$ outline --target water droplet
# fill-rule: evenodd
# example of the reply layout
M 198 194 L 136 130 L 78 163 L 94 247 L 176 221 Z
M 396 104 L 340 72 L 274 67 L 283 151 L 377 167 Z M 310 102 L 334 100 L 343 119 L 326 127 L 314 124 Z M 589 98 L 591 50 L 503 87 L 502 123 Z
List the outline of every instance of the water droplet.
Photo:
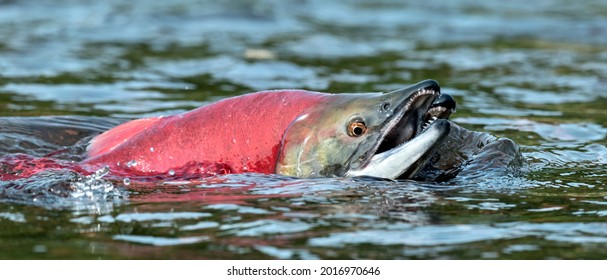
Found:
M 236 143 L 237 142 L 235 138 L 233 138 L 232 141 L 235 145 Z
M 175 175 L 175 171 L 171 169 L 168 171 L 169 176 L 170 175 L 171 176 Z
M 92 174 L 90 176 L 91 178 L 96 179 L 100 179 L 109 173 L 109 171 L 110 171 L 108 166 L 104 166 L 104 167 L 96 171 Z
M 127 167 L 133 167 L 137 165 L 137 161 L 136 160 L 132 160 L 127 163 Z
M 130 179 L 128 178 L 124 178 L 123 181 L 124 185 L 126 186 L 130 185 Z
M 150 152 L 154 152 L 154 147 L 150 147 Z

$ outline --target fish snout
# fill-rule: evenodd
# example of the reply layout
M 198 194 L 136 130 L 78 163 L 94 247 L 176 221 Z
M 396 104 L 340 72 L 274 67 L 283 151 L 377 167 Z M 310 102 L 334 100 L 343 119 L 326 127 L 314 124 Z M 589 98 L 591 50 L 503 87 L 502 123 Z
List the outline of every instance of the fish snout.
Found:
M 456 102 L 451 95 L 442 93 L 439 97 L 435 99 L 427 113 L 425 117 L 426 121 L 432 118 L 441 119 L 448 119 L 452 113 L 456 113 Z
M 435 101 L 434 101 L 431 107 L 437 107 L 439 106 L 444 107 L 454 112 L 455 112 L 456 106 L 456 102 L 452 96 L 447 94 L 442 93 Z
M 425 80 L 423 81 L 405 88 L 389 92 L 385 92 L 384 94 L 397 95 L 403 95 L 408 96 L 416 92 L 423 91 L 441 92 L 440 91 L 440 87 L 437 81 L 433 80 Z

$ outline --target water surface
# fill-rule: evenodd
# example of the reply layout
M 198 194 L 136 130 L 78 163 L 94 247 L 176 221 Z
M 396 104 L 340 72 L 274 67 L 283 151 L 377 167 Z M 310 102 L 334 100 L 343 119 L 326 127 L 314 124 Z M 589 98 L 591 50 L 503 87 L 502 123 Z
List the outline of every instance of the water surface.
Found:
M 107 179 L 102 172 L 86 177 L 70 172 L 42 173 L 29 180 L 0 183 L 0 258 L 9 259 L 276 259 L 602 259 L 607 257 L 607 146 L 607 4 L 602 1 L 541 1 L 531 5 L 526 1 L 351 1 L 173 1 L 165 3 L 146 1 L 33 1 L 0 1 L 0 113 L 3 123 L 28 123 L 23 130 L 0 130 L 0 153 L 11 156 L 18 152 L 41 156 L 63 148 L 52 141 L 69 146 L 129 119 L 179 113 L 225 98 L 253 91 L 280 88 L 300 88 L 328 92 L 390 91 L 429 78 L 440 81 L 443 91 L 454 96 L 459 106 L 451 120 L 467 129 L 510 138 L 519 144 L 526 162 L 519 172 L 508 174 L 468 174 L 443 183 L 349 179 L 306 179 L 250 174 L 220 176 L 191 181 L 169 181 L 146 183 Z M 53 139 L 68 127 L 77 132 L 72 138 Z M 38 116 L 71 116 L 50 119 Z M 32 125 L 46 128 L 32 131 Z

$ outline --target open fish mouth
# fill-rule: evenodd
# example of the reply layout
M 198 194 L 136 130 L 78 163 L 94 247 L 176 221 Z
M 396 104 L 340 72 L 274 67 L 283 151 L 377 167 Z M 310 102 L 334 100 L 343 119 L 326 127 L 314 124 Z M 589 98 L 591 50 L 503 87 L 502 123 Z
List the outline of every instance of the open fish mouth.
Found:
M 419 84 L 413 91 L 395 110 L 394 116 L 386 121 L 383 127 L 375 149 L 362 168 L 348 171 L 347 176 L 369 176 L 393 179 L 405 179 L 414 177 L 432 155 L 432 151 L 442 142 L 449 132 L 450 125 L 447 119 L 455 111 L 456 103 L 450 95 L 440 93 L 440 88 L 435 81 L 427 81 Z

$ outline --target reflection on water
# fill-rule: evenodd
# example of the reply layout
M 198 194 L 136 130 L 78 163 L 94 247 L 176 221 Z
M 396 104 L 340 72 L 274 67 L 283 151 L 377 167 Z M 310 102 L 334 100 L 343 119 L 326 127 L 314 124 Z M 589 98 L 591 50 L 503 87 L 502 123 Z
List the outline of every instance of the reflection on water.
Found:
M 192 180 L 173 179 L 149 182 L 130 177 L 128 181 L 101 173 L 87 175 L 69 171 L 41 173 L 25 180 L 0 181 L 0 258 L 156 258 L 203 259 L 272 258 L 315 259 L 352 258 L 394 259 L 411 258 L 570 258 L 606 258 L 607 224 L 606 160 L 607 106 L 607 5 L 602 1 L 544 1 L 531 5 L 518 1 L 349 1 L 210 1 L 203 3 L 187 0 L 157 3 L 150 1 L 54 1 L 42 4 L 37 1 L 3 1 L 0 10 L 0 158 L 50 155 L 67 162 L 81 160 L 87 139 L 128 119 L 177 113 L 245 92 L 277 88 L 302 88 L 327 92 L 389 91 L 428 78 L 439 80 L 443 89 L 458 101 L 458 110 L 451 119 L 463 128 L 509 138 L 520 145 L 525 161 L 515 168 L 495 170 L 486 168 L 492 161 L 471 162 L 458 176 L 441 183 L 334 178 L 306 179 L 250 174 L 221 176 Z M 486 149 L 474 154 L 458 154 L 447 147 L 441 152 L 466 158 L 495 157 Z M 508 143 L 497 141 L 492 145 L 507 149 Z

